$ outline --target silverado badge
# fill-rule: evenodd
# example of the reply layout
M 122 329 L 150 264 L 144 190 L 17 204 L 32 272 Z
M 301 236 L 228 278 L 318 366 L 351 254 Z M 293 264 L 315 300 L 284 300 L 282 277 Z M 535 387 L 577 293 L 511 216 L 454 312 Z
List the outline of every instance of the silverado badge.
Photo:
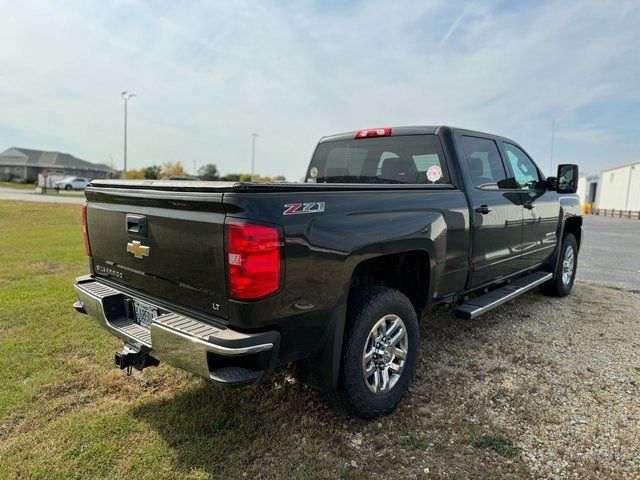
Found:
M 136 258 L 143 259 L 143 257 L 148 256 L 150 251 L 150 247 L 142 245 L 140 241 L 133 240 L 132 242 L 127 243 L 127 252 L 132 253 Z

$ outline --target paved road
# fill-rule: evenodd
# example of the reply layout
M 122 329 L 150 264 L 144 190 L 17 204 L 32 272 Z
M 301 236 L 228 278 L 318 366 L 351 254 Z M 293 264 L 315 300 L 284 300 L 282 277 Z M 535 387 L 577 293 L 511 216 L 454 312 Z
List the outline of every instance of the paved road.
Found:
M 26 191 L 8 188 L 0 188 L 0 200 L 19 200 L 39 202 L 50 203 L 81 204 L 85 203 L 85 197 L 81 195 L 50 194 L 47 195 L 37 194 L 31 191 L 26 190 Z
M 584 217 L 584 237 L 579 258 L 579 264 L 577 280 L 630 290 L 640 291 L 640 220 L 633 220 L 589 215 Z M 55 203 L 80 204 L 85 202 L 84 196 L 44 195 L 14 189 L 0 188 L 0 200 L 20 200 Z
M 586 215 L 584 219 L 584 237 L 580 252 L 577 279 L 583 281 L 631 290 L 640 291 L 640 220 L 623 219 L 590 215 Z

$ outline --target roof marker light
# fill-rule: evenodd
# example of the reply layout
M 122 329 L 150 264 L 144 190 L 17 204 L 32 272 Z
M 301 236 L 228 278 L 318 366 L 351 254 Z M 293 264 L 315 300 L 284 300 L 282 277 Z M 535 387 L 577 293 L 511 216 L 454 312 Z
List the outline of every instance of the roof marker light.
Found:
M 392 131 L 391 128 L 379 128 L 375 129 L 371 129 L 361 130 L 357 131 L 355 135 L 355 139 L 384 136 L 390 136 Z

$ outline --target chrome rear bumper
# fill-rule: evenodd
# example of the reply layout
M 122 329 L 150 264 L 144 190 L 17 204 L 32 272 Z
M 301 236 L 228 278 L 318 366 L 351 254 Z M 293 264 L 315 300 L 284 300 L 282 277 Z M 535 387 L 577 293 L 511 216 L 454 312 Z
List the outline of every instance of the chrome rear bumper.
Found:
M 114 335 L 122 339 L 125 343 L 145 352 L 161 361 L 225 385 L 243 385 L 260 379 L 266 371 L 272 369 L 276 363 L 280 337 L 279 333 L 275 331 L 246 334 L 226 328 L 220 328 L 201 321 L 159 308 L 159 314 L 152 322 L 149 328 L 136 323 L 128 313 L 127 301 L 134 298 L 114 288 L 98 281 L 92 275 L 76 278 L 75 285 L 80 304 L 74 303 L 74 309 L 90 316 Z

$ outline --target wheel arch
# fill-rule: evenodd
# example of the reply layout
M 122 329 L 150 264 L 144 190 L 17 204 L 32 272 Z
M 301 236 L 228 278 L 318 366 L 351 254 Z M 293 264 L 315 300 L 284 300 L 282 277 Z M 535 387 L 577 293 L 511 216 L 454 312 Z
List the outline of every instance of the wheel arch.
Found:
M 356 285 L 378 285 L 396 289 L 407 296 L 416 310 L 419 321 L 422 310 L 426 308 L 435 288 L 433 280 L 437 269 L 436 254 L 436 243 L 428 239 L 404 240 L 368 247 L 349 256 L 345 261 L 346 275 L 344 281 L 345 288 L 337 304 L 332 311 L 324 335 L 318 340 L 318 348 L 312 358 L 299 362 L 296 366 L 296 373 L 304 382 L 323 390 L 335 390 L 339 378 L 344 340 L 349 294 Z M 410 266 L 417 261 L 418 267 L 410 274 L 411 281 L 397 288 L 398 274 L 402 275 L 402 265 Z M 379 272 L 390 265 L 397 266 L 386 275 L 380 277 Z M 368 277 L 377 278 L 379 283 L 359 283 Z M 415 280 L 427 283 L 421 291 Z
M 432 267 L 431 262 L 432 255 L 425 249 L 417 249 L 415 250 L 405 250 L 372 257 L 361 261 L 352 270 L 349 283 L 349 290 L 360 286 L 371 285 L 381 286 L 395 289 L 407 296 L 417 312 L 423 311 L 427 305 L 429 298 L 429 293 Z

